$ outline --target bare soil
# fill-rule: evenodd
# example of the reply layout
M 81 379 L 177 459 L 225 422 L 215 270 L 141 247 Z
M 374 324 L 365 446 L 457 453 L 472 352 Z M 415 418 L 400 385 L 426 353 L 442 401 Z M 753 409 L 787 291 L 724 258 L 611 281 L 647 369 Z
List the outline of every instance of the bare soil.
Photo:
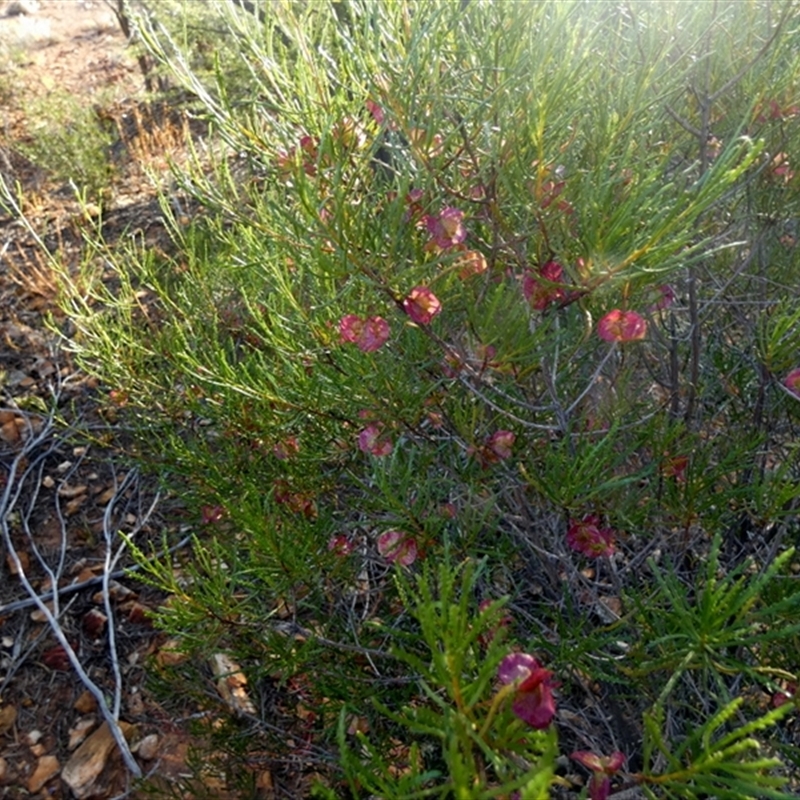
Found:
M 201 713 L 195 708 L 165 708 L 148 690 L 148 675 L 166 665 L 164 642 L 146 615 L 164 599 L 121 570 L 132 562 L 124 555 L 114 568 L 115 576 L 105 598 L 100 583 L 109 555 L 120 546 L 119 530 L 135 535 L 140 545 L 182 542 L 188 528 L 182 508 L 169 498 L 158 497 L 152 481 L 131 471 L 114 396 L 73 364 L 56 330 L 67 330 L 58 306 L 50 255 L 69 265 L 81 259 L 84 226 L 99 223 L 107 242 L 134 228 L 155 246 L 169 243 L 158 214 L 154 188 L 145 178 L 145 168 L 163 168 L 165 151 L 179 148 L 183 132 L 169 113 L 153 112 L 144 92 L 142 75 L 110 5 L 99 0 L 22 0 L 21 6 L 0 2 L 0 172 L 10 185 L 18 184 L 30 230 L 12 211 L 0 209 L 0 508 L 8 536 L 0 539 L 0 798 L 145 797 L 114 749 L 102 759 L 100 775 L 78 796 L 63 782 L 64 768 L 74 757 L 81 739 L 99 729 L 101 714 L 19 573 L 21 567 L 34 594 L 49 601 L 54 582 L 58 589 L 57 625 L 73 648 L 88 678 L 109 698 L 119 695 L 120 719 L 131 725 L 130 742 L 136 759 L 151 788 L 172 784 L 177 796 L 194 796 L 178 787 L 190 749 L 202 744 L 187 732 L 188 721 Z M 72 192 L 23 155 L 20 145 L 31 133 L 31 109 L 65 94 L 93 107 L 116 127 L 121 148 L 112 190 L 101 207 L 78 203 Z M 228 797 L 224 782 L 216 781 L 211 796 Z M 115 633 L 114 647 L 109 644 L 109 629 Z

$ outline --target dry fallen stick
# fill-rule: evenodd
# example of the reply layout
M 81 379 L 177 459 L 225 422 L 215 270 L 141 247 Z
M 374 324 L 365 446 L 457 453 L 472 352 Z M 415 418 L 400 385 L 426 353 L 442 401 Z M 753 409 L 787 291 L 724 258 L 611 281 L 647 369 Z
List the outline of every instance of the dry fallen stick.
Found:
M 216 653 L 210 656 L 209 661 L 212 671 L 217 681 L 217 686 L 221 696 L 228 706 L 237 716 L 244 715 L 256 715 L 256 710 L 247 693 L 247 680 L 238 664 L 227 655 L 223 653 Z
M 52 412 L 43 422 L 38 432 L 31 433 L 9 466 L 5 488 L 0 498 L 0 528 L 7 551 L 19 580 L 25 590 L 48 624 L 60 646 L 62 647 L 81 682 L 96 700 L 100 712 L 105 721 L 130 773 L 138 778 L 142 776 L 141 769 L 135 760 L 115 716 L 108 707 L 103 691 L 89 677 L 62 629 L 57 618 L 34 589 L 27 576 L 23 565 L 12 539 L 8 521 L 20 494 L 20 486 L 14 491 L 17 476 L 22 467 L 41 446 L 50 438 L 53 428 Z
M 116 646 L 116 636 L 110 592 L 110 576 L 124 551 L 128 540 L 132 540 L 147 523 L 159 501 L 160 493 L 156 495 L 147 511 L 139 519 L 134 529 L 122 543 L 117 546 L 116 552 L 112 553 L 115 540 L 118 536 L 113 520 L 113 511 L 119 498 L 123 497 L 126 490 L 138 477 L 137 471 L 131 470 L 116 488 L 116 492 L 106 507 L 103 520 L 103 533 L 106 545 L 105 569 L 102 576 L 102 590 L 105 613 L 108 620 L 107 633 L 109 655 L 115 680 L 115 689 L 113 711 L 115 718 L 119 716 L 121 704 L 122 678 Z

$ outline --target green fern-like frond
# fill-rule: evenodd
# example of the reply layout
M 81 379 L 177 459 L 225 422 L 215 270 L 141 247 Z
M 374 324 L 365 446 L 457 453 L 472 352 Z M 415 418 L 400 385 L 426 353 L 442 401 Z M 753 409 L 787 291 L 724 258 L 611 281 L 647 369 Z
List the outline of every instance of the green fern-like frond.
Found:
M 794 705 L 786 704 L 755 719 L 730 729 L 740 712 L 743 700 L 738 697 L 720 709 L 676 748 L 671 751 L 663 731 L 664 717 L 662 708 L 656 707 L 645 716 L 645 754 L 651 763 L 666 762 L 665 767 L 656 774 L 646 770 L 640 778 L 652 797 L 698 798 L 711 796 L 733 800 L 749 800 L 758 797 L 786 800 L 796 796 L 783 790 L 787 779 L 778 772 L 784 766 L 779 758 L 763 755 L 763 744 L 752 735 L 772 727 L 794 710 Z

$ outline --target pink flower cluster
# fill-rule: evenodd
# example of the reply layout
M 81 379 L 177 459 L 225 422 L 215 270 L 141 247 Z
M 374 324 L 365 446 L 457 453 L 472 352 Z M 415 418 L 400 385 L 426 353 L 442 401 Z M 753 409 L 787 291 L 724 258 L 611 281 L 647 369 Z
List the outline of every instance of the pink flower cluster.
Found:
M 383 124 L 385 120 L 385 113 L 383 107 L 375 101 L 371 99 L 367 99 L 365 102 L 365 106 L 375 122 L 379 125 Z
M 299 453 L 299 443 L 296 436 L 289 436 L 275 444 L 272 451 L 274 456 L 280 460 L 288 460 Z
M 672 478 L 678 483 L 686 483 L 686 474 L 689 464 L 689 458 L 685 455 L 677 455 L 675 456 L 667 456 L 665 460 L 662 472 L 665 477 Z
M 756 120 L 763 123 L 769 120 L 773 121 L 788 119 L 800 115 L 800 106 L 794 104 L 790 105 L 783 105 L 775 99 L 771 99 L 768 103 L 768 112 L 763 103 L 759 103 L 757 106 Z
M 286 480 L 280 478 L 273 481 L 273 500 L 277 503 L 286 506 L 291 512 L 303 514 L 307 519 L 316 519 L 318 513 L 316 504 L 311 494 L 295 491 Z
M 221 506 L 217 505 L 205 505 L 201 507 L 201 520 L 203 525 L 209 525 L 214 524 L 223 519 L 226 515 L 225 509 Z
M 303 171 L 310 177 L 314 177 L 317 172 L 317 165 L 319 142 L 319 138 L 308 135 L 304 135 L 299 140 L 298 146 L 292 148 L 288 151 L 281 152 L 278 156 L 277 163 L 279 170 L 284 177 L 289 177 L 291 170 L 297 159 L 299 153 Z
M 558 199 L 567 184 L 564 180 L 550 180 L 543 183 L 536 194 L 540 201 L 540 208 L 544 210 L 548 208 L 555 203 L 555 208 L 567 215 L 574 214 L 574 209 L 571 203 L 563 199 Z M 556 168 L 556 175 L 558 172 L 558 168 Z
M 406 314 L 410 317 L 412 321 L 419 325 L 429 325 L 433 318 L 441 312 L 441 303 L 429 288 L 425 286 L 417 286 L 411 290 L 409 294 L 402 302 L 402 306 Z
M 340 557 L 345 557 L 351 553 L 355 548 L 355 544 L 351 538 L 344 534 L 339 534 L 331 537 L 328 543 L 328 550 Z
M 645 339 L 647 331 L 647 322 L 642 316 L 633 311 L 614 309 L 608 313 L 599 321 L 597 331 L 600 338 L 606 341 L 623 343 Z
M 461 280 L 465 280 L 473 276 L 484 273 L 488 268 L 488 264 L 484 255 L 478 251 L 464 249 L 456 260 L 455 265 L 458 269 L 458 275 Z
M 380 316 L 375 316 L 363 319 L 356 315 L 350 314 L 341 318 L 339 325 L 340 343 L 353 343 L 364 352 L 374 352 L 384 345 L 389 338 L 390 330 L 388 322 Z
M 590 800 L 605 800 L 609 797 L 611 785 L 610 778 L 622 768 L 626 759 L 625 754 L 619 751 L 615 751 L 609 756 L 601 756 L 589 751 L 575 751 L 569 756 L 592 772 L 592 779 L 589 785 L 589 794 Z
M 471 448 L 471 453 L 475 455 L 482 467 L 487 467 L 507 459 L 511 456 L 513 447 L 516 437 L 513 432 L 505 430 L 498 430 L 493 434 L 479 447 Z
M 432 238 L 430 245 L 441 250 L 445 250 L 460 244 L 466 239 L 467 233 L 463 220 L 464 212 L 454 207 L 446 207 L 436 216 L 429 215 L 425 219 L 425 224 Z
M 793 702 L 797 693 L 797 684 L 794 682 L 785 682 L 783 687 L 774 693 L 771 698 L 771 704 L 773 708 L 777 708 L 789 702 Z
M 582 520 L 571 520 L 568 529 L 566 539 L 568 546 L 572 549 L 590 558 L 608 557 L 614 554 L 615 550 L 614 541 L 614 531 L 610 528 L 602 528 L 599 516 L 594 514 L 589 514 L 584 516 Z
M 379 535 L 377 539 L 377 549 L 381 556 L 391 563 L 396 563 L 402 566 L 410 566 L 417 559 L 418 551 L 416 540 L 405 532 L 396 530 L 390 530 Z
M 675 302 L 676 296 L 674 289 L 669 285 L 663 285 L 656 288 L 658 296 L 655 302 L 651 304 L 648 310 L 652 312 L 667 309 Z
M 536 729 L 546 728 L 555 716 L 556 710 L 553 688 L 557 685 L 553 680 L 553 673 L 545 668 L 531 655 L 524 653 L 511 653 L 502 660 L 498 669 L 498 678 L 502 684 L 515 685 L 514 699 L 512 705 L 512 712 L 519 718 Z
M 391 454 L 393 448 L 393 444 L 390 438 L 383 433 L 382 427 L 379 423 L 373 422 L 360 431 L 358 438 L 358 445 L 360 450 L 365 453 L 368 453 L 376 457 L 383 457 Z
M 796 172 L 791 168 L 789 156 L 786 152 L 779 152 L 772 159 L 770 171 L 772 175 L 780 179 L 784 183 L 788 183 L 794 179 Z
M 528 270 L 523 277 L 522 284 L 523 295 L 534 310 L 543 311 L 550 305 L 566 299 L 566 293 L 563 287 L 553 284 L 560 284 L 563 280 L 563 267 L 555 261 L 548 261 L 536 271 Z
M 800 368 L 797 368 L 788 373 L 784 379 L 783 383 L 787 390 L 798 399 L 800 399 Z

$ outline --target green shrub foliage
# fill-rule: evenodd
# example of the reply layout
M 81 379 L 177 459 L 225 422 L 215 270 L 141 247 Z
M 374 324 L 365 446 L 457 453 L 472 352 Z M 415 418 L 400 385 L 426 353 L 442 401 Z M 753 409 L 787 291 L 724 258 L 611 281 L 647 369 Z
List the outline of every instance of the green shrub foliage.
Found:
M 789 728 L 775 725 L 792 714 L 799 597 L 792 574 L 798 491 L 796 435 L 800 409 L 798 278 L 800 19 L 792 2 L 709 3 L 572 1 L 292 2 L 261 3 L 259 15 L 234 2 L 217 6 L 227 47 L 201 69 L 190 42 L 151 17 L 137 20 L 143 40 L 210 127 L 162 200 L 175 240 L 170 255 L 131 245 L 106 254 L 114 279 L 90 262 L 78 278 L 65 276 L 64 303 L 80 333 L 74 345 L 137 425 L 139 453 L 181 492 L 198 519 L 192 559 L 181 564 L 140 554 L 153 580 L 174 595 L 158 620 L 196 652 L 227 650 L 245 667 L 255 692 L 278 683 L 306 710 L 310 761 L 340 763 L 320 796 L 461 798 L 577 796 L 580 775 L 593 799 L 634 783 L 649 797 L 790 797 L 784 759 L 795 758 Z M 281 726 L 261 716 L 227 740 L 241 754 Z

